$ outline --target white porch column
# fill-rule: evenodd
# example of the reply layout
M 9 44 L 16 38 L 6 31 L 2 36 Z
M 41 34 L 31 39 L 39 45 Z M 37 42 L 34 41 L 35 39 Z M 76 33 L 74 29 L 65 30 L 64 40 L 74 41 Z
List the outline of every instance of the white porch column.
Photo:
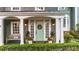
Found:
M 60 43 L 58 42 L 63 43 L 64 43 L 64 37 L 63 24 L 63 17 L 59 17 L 61 18 L 56 18 L 56 43 Z
M 31 16 L 15 16 L 18 17 L 20 20 L 20 29 L 19 27 L 20 31 L 20 44 L 24 44 L 24 19 L 26 18 L 33 17 Z
M 78 12 L 76 11 L 78 10 L 76 6 L 75 9 L 75 23 L 74 21 L 75 25 L 75 27 L 74 27 L 76 31 L 77 29 L 77 22 L 78 24 L 77 20 L 78 13 L 77 15 Z
M 59 43 L 60 37 L 60 22 L 59 18 L 56 18 L 56 43 Z
M 60 34 L 60 43 L 64 43 L 64 36 L 63 25 L 63 18 L 61 18 L 60 21 L 60 31 L 61 29 Z
M 24 44 L 24 22 L 23 18 L 20 18 L 20 44 Z
M 4 26 L 3 22 L 3 18 L 0 17 L 0 45 L 3 45 L 4 43 L 4 32 L 2 31 L 4 31 L 3 27 L 4 29 L 3 24 Z

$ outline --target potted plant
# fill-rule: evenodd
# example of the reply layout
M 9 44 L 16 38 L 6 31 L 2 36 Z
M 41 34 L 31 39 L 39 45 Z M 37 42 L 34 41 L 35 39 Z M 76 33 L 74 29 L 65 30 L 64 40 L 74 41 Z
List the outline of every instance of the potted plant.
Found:
M 28 31 L 27 30 L 26 35 L 25 42 L 29 42 L 27 43 L 32 44 L 32 37 L 30 37 L 30 32 Z
M 27 40 L 29 44 L 32 44 L 32 37 L 28 36 L 30 37 L 27 37 Z
M 55 37 L 55 33 L 53 32 L 51 32 L 51 36 L 49 37 L 48 38 L 48 43 L 52 43 L 54 41 Z
M 25 36 L 25 43 L 27 43 L 27 38 L 28 38 L 30 33 L 28 32 L 30 31 L 26 31 Z
M 48 37 L 48 43 L 52 43 L 52 41 L 51 37 Z

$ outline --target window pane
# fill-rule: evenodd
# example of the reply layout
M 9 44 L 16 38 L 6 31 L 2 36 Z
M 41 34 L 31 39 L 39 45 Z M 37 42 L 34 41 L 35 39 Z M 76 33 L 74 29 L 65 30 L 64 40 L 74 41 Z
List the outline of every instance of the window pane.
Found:
M 19 22 L 13 22 L 12 24 L 13 30 L 13 34 L 19 34 Z

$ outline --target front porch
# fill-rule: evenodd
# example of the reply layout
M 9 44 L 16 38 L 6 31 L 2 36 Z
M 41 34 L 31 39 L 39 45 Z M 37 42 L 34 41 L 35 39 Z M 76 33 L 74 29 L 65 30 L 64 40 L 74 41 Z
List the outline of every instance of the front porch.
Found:
M 23 39 L 23 43 L 27 42 L 26 41 L 26 37 L 27 39 L 26 34 L 29 30 L 30 36 L 32 39 L 32 40 L 34 43 L 39 42 L 48 42 L 48 39 L 51 35 L 51 33 L 55 33 L 54 43 L 57 42 L 56 39 L 56 23 L 57 23 L 55 18 L 47 17 L 42 17 L 38 16 L 40 17 L 33 17 L 25 18 L 22 20 L 23 22 L 22 26 L 23 27 L 22 31 L 23 29 L 22 33 L 23 31 L 23 37 L 22 35 Z M 19 21 L 21 20 L 15 17 L 8 17 L 4 19 L 4 43 L 7 43 L 5 44 L 10 43 L 20 43 L 21 35 L 20 37 L 21 30 L 20 32 L 21 27 L 20 26 L 21 24 L 19 23 L 22 23 L 22 22 Z M 58 27 L 58 24 L 57 25 Z
M 51 32 L 56 33 L 55 29 L 56 25 L 55 19 L 54 18 L 46 17 L 28 17 L 30 18 L 26 18 L 23 20 L 24 26 L 23 24 L 24 30 L 24 34 L 23 32 L 24 36 L 24 42 L 26 40 L 27 36 L 28 35 L 26 35 L 29 30 L 30 34 L 30 38 L 31 36 L 33 40 L 31 41 L 36 42 L 47 42 L 48 41 L 48 37 L 52 36 L 51 35 Z M 20 30 L 19 32 L 20 28 L 20 20 L 18 18 L 12 17 L 8 17 L 4 19 L 4 40 L 5 38 L 4 42 L 7 43 L 12 43 L 10 42 L 17 43 L 15 42 L 20 43 Z M 41 28 L 39 26 L 40 24 Z
M 30 33 L 30 37 L 32 38 L 33 43 L 38 42 L 38 43 L 41 42 L 46 42 L 44 43 L 48 42 L 48 38 L 51 36 L 51 32 L 55 33 L 55 35 L 54 44 L 55 42 L 58 43 L 64 43 L 63 32 L 63 17 L 65 16 L 18 16 L 14 17 L 10 16 L 12 17 L 0 17 L 1 18 L 0 22 L 2 22 L 0 25 L 2 26 L 1 29 L 0 33 L 4 33 L 2 34 L 4 35 L 0 34 L 2 36 L 0 36 L 2 39 L 1 44 L 5 44 L 13 42 L 14 43 L 24 44 L 26 41 L 26 33 L 29 32 Z

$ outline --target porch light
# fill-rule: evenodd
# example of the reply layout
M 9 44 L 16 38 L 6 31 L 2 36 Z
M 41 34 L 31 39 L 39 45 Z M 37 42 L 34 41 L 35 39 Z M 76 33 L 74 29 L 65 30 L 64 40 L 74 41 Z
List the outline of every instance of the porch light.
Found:
M 56 24 L 51 24 L 54 26 Z
M 24 25 L 27 26 L 27 24 Z

